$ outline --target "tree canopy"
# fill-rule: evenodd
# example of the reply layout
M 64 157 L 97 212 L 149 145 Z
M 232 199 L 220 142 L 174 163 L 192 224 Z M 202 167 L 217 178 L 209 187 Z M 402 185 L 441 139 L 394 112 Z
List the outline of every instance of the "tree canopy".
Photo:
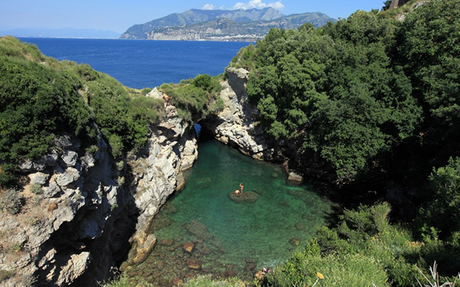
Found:
M 303 145 L 297 148 L 315 154 L 335 171 L 336 183 L 342 184 L 379 174 L 387 174 L 392 168 L 391 158 L 397 153 L 399 163 L 412 159 L 400 157 L 403 148 L 418 146 L 407 155 L 412 154 L 416 150 L 428 163 L 427 142 L 433 148 L 450 147 L 441 154 L 433 155 L 441 165 L 449 156 L 458 154 L 459 90 L 458 65 L 460 61 L 458 50 L 460 1 L 431 1 L 408 14 L 406 20 L 402 21 L 387 17 L 377 11 L 358 11 L 346 18 L 317 29 L 307 24 L 296 30 L 272 29 L 265 39 L 241 51 L 231 64 L 251 69 L 247 90 L 250 101 L 260 109 L 262 127 L 275 139 L 297 139 Z

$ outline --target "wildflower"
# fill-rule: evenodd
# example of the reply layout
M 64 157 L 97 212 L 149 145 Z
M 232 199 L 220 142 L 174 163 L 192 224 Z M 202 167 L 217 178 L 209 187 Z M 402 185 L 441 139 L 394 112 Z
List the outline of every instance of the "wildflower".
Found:
M 320 280 L 324 279 L 324 275 L 321 273 L 317 272 L 317 278 L 315 282 L 312 286 L 313 287 L 320 281 L 318 280 Z

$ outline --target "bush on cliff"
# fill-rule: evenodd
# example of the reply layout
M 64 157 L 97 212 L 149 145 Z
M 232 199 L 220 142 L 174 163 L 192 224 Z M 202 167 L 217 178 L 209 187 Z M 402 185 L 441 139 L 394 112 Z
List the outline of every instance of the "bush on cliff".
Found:
M 36 46 L 23 43 L 12 37 L 2 37 L 0 41 L 0 186 L 4 185 L 15 184 L 16 180 L 15 174 L 16 166 L 21 158 L 36 159 L 49 151 L 52 141 L 58 133 L 69 132 L 84 139 L 83 144 L 88 146 L 92 145 L 98 128 L 107 140 L 113 156 L 117 158 L 123 156 L 129 151 L 135 152 L 144 146 L 152 125 L 160 120 L 160 116 L 164 113 L 163 100 L 145 97 L 145 91 L 137 91 L 126 87 L 110 76 L 93 70 L 89 65 L 66 61 L 61 62 L 43 55 Z M 188 120 L 222 109 L 222 101 L 217 97 L 222 76 L 212 77 L 208 75 L 199 75 L 193 79 L 174 85 L 163 85 L 163 90 L 171 95 L 181 114 Z
M 135 150 L 144 145 L 151 124 L 157 121 L 163 108 L 162 101 L 149 98 L 123 86 L 119 82 L 105 74 L 95 71 L 88 65 L 81 65 L 68 61 L 59 62 L 45 56 L 33 45 L 22 43 L 17 39 L 3 36 L 0 40 L 0 186 L 16 184 L 16 166 L 20 159 L 35 159 L 48 152 L 55 136 L 66 131 L 80 137 L 84 145 L 91 145 L 96 133 L 95 127 L 98 126 L 108 140 L 114 157 L 118 157 L 130 150 Z
M 214 113 L 223 109 L 223 103 L 220 97 L 218 96 L 221 89 L 220 82 L 222 79 L 222 75 L 212 77 L 209 75 L 203 74 L 205 75 L 198 75 L 193 79 L 183 80 L 178 84 L 170 84 L 166 83 L 161 85 L 159 90 L 165 93 L 172 98 L 170 103 L 178 109 L 179 116 L 189 121 L 203 117 L 210 113 Z

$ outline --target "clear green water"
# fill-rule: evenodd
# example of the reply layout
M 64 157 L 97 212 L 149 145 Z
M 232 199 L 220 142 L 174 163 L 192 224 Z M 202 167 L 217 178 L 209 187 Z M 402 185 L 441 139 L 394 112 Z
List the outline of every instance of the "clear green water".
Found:
M 263 267 L 272 267 L 289 257 L 296 247 L 312 237 L 315 233 L 317 228 L 323 224 L 329 210 L 329 203 L 321 198 L 309 185 L 293 186 L 286 184 L 286 176 L 280 166 L 254 160 L 214 140 L 199 143 L 199 158 L 192 169 L 186 172 L 186 187 L 171 198 L 153 221 L 153 232 L 158 240 L 155 249 L 146 261 L 132 270 L 132 276 L 141 276 L 158 285 L 167 286 L 173 278 L 183 278 L 194 275 L 211 273 L 218 277 L 234 275 L 246 280 L 252 280 L 253 274 Z M 244 193 L 253 192 L 259 198 L 254 202 L 235 202 L 230 199 L 229 194 L 239 188 L 240 183 L 244 183 Z M 202 270 L 189 269 L 185 261 L 190 257 L 198 258 L 202 264 Z M 191 255 L 182 249 L 185 242 L 195 242 L 195 248 Z

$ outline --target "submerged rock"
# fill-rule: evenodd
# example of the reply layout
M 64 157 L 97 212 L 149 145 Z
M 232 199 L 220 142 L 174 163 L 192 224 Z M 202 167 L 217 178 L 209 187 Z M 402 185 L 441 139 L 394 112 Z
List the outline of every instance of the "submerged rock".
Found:
M 229 193 L 229 196 L 231 200 L 237 203 L 248 202 L 248 203 L 252 203 L 256 202 L 259 196 L 260 195 L 254 192 L 250 191 L 249 192 L 239 193 L 234 193 L 236 192 Z
M 160 242 L 161 245 L 166 246 L 172 246 L 174 244 L 174 240 L 170 239 L 162 239 Z
M 306 225 L 304 223 L 300 222 L 299 222 L 295 224 L 296 229 L 302 231 L 302 230 L 306 230 Z
M 301 242 L 302 241 L 298 238 L 293 238 L 289 240 L 289 242 L 291 245 L 298 246 Z
M 187 259 L 186 263 L 188 267 L 188 268 L 196 270 L 200 270 L 202 268 L 202 264 L 201 260 L 192 257 Z
M 205 225 L 197 220 L 191 220 L 189 224 L 185 226 L 186 230 L 192 234 L 193 235 L 202 240 L 207 241 L 213 237 L 214 236 L 210 233 Z
M 193 251 L 195 247 L 195 244 L 192 242 L 188 242 L 183 245 L 183 249 L 187 252 L 191 254 Z

